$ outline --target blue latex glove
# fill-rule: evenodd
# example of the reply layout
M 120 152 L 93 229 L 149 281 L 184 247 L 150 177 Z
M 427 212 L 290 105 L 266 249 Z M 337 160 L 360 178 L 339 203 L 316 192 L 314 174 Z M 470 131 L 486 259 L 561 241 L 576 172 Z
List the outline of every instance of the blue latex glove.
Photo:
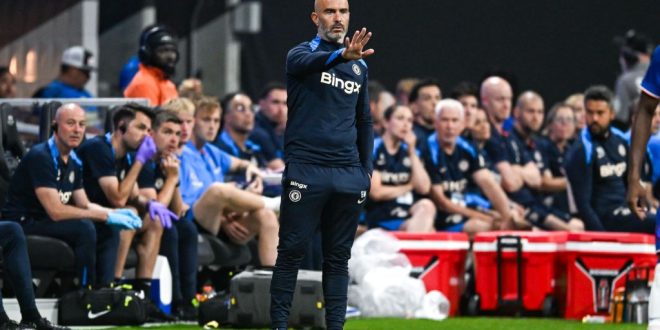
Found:
M 147 135 L 144 139 L 137 151 L 135 160 L 145 164 L 148 160 L 152 159 L 155 154 L 156 154 L 157 150 L 154 140 L 151 136 Z
M 140 229 L 142 226 L 142 222 L 141 218 L 137 215 L 135 211 L 134 211 L 130 209 L 122 208 L 120 209 L 116 209 L 115 212 L 128 216 L 131 219 L 130 224 L 135 230 Z
M 115 227 L 119 229 L 126 230 L 134 230 L 133 223 L 133 219 L 129 216 L 116 211 L 108 213 L 107 224 L 110 226 Z
M 152 200 L 147 204 L 148 208 L 151 219 L 155 221 L 157 216 L 159 218 L 161 223 L 164 228 L 171 228 L 172 224 L 172 220 L 178 220 L 178 217 L 165 206 L 157 201 Z

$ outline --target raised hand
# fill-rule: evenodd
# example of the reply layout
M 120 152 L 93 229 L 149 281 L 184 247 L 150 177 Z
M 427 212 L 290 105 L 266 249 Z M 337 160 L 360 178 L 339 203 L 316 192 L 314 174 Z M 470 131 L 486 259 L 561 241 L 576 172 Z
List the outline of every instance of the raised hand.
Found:
M 362 28 L 361 30 L 355 32 L 352 39 L 346 38 L 344 44 L 345 48 L 342 53 L 342 57 L 349 60 L 355 60 L 362 59 L 375 53 L 374 49 L 368 49 L 365 51 L 363 51 L 364 46 L 368 43 L 372 35 L 372 32 L 367 32 L 366 28 Z
M 179 173 L 179 169 L 180 163 L 179 159 L 175 156 L 173 155 L 169 155 L 165 157 L 164 157 L 161 162 L 161 166 L 167 177 L 178 177 Z

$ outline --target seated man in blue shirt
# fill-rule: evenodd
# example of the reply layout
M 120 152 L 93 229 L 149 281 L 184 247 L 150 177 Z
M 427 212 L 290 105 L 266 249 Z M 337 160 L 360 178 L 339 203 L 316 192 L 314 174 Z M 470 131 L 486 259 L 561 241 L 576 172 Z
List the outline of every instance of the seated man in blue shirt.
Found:
M 79 146 L 84 136 L 86 120 L 84 110 L 74 104 L 65 104 L 58 109 L 55 116 L 54 134 L 48 141 L 34 145 L 20 163 L 11 180 L 6 204 L 2 211 L 3 220 L 18 221 L 27 235 L 38 235 L 52 237 L 63 240 L 74 249 L 76 269 L 82 287 L 107 286 L 112 280 L 112 271 L 108 279 L 102 272 L 115 264 L 113 257 L 117 248 L 116 241 L 107 236 L 97 236 L 93 222 L 108 230 L 126 229 L 132 231 L 141 227 L 141 220 L 133 213 L 127 210 L 112 210 L 90 202 L 82 185 L 82 164 L 73 149 Z
M 95 70 L 95 66 L 93 54 L 88 50 L 80 46 L 75 46 L 67 49 L 63 52 L 59 76 L 49 84 L 39 89 L 33 97 L 38 98 L 92 98 L 91 93 L 84 89 L 90 78 L 91 71 Z
M 426 168 L 432 181 L 431 196 L 438 209 L 438 214 L 436 220 L 436 229 L 443 231 L 465 232 L 471 235 L 484 231 L 513 228 L 513 221 L 508 198 L 491 173 L 484 165 L 484 161 L 473 146 L 460 137 L 464 129 L 465 114 L 462 104 L 455 100 L 447 99 L 439 102 L 436 107 L 435 133 L 430 135 L 426 141 L 424 158 Z M 468 207 L 467 189 L 470 183 L 478 186 L 492 205 L 497 214 L 484 209 Z
M 259 257 L 262 266 L 274 266 L 277 254 L 278 234 L 279 225 L 273 210 L 279 210 L 279 198 L 271 198 L 258 195 L 261 191 L 262 185 L 259 169 L 251 163 L 229 155 L 210 143 L 218 133 L 221 114 L 220 103 L 211 99 L 206 98 L 198 101 L 194 117 L 195 121 L 193 131 L 181 152 L 181 191 L 184 202 L 190 207 L 185 219 L 193 218 L 202 230 L 214 235 L 223 234 L 237 244 L 245 244 L 255 236 L 259 237 Z M 228 172 L 245 171 L 247 186 L 242 191 L 233 183 L 224 183 L 224 177 Z M 179 117 L 185 122 L 185 117 Z
M 264 168 L 268 166 L 270 162 L 277 159 L 275 154 L 266 155 L 261 146 L 249 138 L 255 126 L 255 116 L 251 98 L 242 92 L 228 94 L 222 101 L 223 119 L 223 128 L 214 142 L 214 145 L 232 156 L 248 161 L 259 168 Z M 226 177 L 226 181 L 232 181 L 243 183 L 244 173 L 236 173 Z
M 653 233 L 655 232 L 654 214 L 649 213 L 641 220 L 629 209 L 626 203 L 626 177 L 628 169 L 627 161 L 629 150 L 628 144 L 620 132 L 609 126 L 614 118 L 614 111 L 612 105 L 613 94 L 606 86 L 592 86 L 585 91 L 584 101 L 587 125 L 581 132 L 577 142 L 573 144 L 567 153 L 564 166 L 570 186 L 571 205 L 572 211 L 576 211 L 584 222 L 587 230 Z M 641 177 L 645 182 L 649 179 Z

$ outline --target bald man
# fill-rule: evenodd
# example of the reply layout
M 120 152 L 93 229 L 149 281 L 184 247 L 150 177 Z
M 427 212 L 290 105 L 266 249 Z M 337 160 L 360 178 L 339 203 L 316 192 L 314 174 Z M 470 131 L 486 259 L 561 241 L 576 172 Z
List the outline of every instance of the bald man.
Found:
M 278 255 L 271 285 L 271 312 L 272 328 L 286 329 L 298 270 L 311 237 L 320 228 L 322 238 L 324 299 L 326 304 L 326 323 L 328 329 L 342 329 L 345 320 L 348 279 L 348 261 L 360 214 L 367 197 L 372 169 L 373 130 L 368 97 L 368 69 L 364 58 L 374 53 L 373 49 L 362 50 L 372 36 L 365 28 L 355 32 L 352 38 L 346 38 L 350 16 L 348 0 L 317 0 L 311 18 L 317 28 L 317 36 L 311 41 L 301 43 L 288 52 L 286 68 L 288 104 L 290 109 L 285 134 L 285 156 L 286 170 L 284 174 L 279 236 Z
M 525 208 L 525 219 L 532 225 L 549 230 L 561 230 L 580 231 L 584 230 L 584 225 L 579 219 L 573 218 L 568 214 L 543 203 L 541 190 L 550 188 L 546 179 L 545 186 L 542 173 L 547 170 L 541 151 L 538 146 L 540 142 L 537 136 L 543 124 L 545 108 L 543 98 L 535 91 L 525 91 L 518 98 L 513 112 L 515 121 L 512 131 L 508 139 L 508 149 L 509 155 L 508 159 L 512 172 L 524 184 L 517 190 L 508 193 L 511 199 Z M 565 192 L 566 180 L 563 178 L 554 180 L 563 180 Z M 561 191 L 555 185 L 554 191 Z
M 56 112 L 53 135 L 48 141 L 34 145 L 20 163 L 11 180 L 6 204 L 2 211 L 3 219 L 19 222 L 26 235 L 36 235 L 52 237 L 65 241 L 74 250 L 77 273 L 82 286 L 102 285 L 107 283 L 98 283 L 96 275 L 97 265 L 104 263 L 114 264 L 115 260 L 97 259 L 97 255 L 105 255 L 106 250 L 118 248 L 113 242 L 97 241 L 95 228 L 92 221 L 106 224 L 117 229 L 134 230 L 141 227 L 141 220 L 133 213 L 127 210 L 113 210 L 90 203 L 82 185 L 82 168 L 80 160 L 73 149 L 79 146 L 84 137 L 86 122 L 84 110 L 78 105 L 70 103 L 62 106 Z
M 513 93 L 510 85 L 507 81 L 500 77 L 492 76 L 483 81 L 480 90 L 480 95 L 483 108 L 486 110 L 489 120 L 498 133 L 502 133 L 503 129 L 502 125 L 511 114 Z

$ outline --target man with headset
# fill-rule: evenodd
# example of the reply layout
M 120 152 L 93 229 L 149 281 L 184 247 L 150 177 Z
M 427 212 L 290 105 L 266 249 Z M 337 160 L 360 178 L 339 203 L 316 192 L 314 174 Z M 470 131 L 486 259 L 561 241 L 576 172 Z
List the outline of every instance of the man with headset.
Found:
M 177 47 L 177 40 L 172 31 L 161 25 L 154 25 L 146 28 L 142 33 L 140 39 L 140 45 L 138 55 L 140 63 L 138 72 L 124 91 L 124 96 L 134 98 L 148 98 L 151 106 L 161 105 L 179 96 L 175 85 L 170 79 L 174 74 L 176 65 L 179 59 L 179 55 Z
M 94 224 L 111 230 L 124 229 L 132 231 L 141 227 L 142 223 L 134 212 L 124 209 L 114 210 L 90 202 L 82 185 L 82 164 L 73 149 L 79 146 L 84 135 L 86 118 L 84 110 L 75 104 L 70 103 L 62 106 L 56 111 L 53 136 L 47 141 L 33 146 L 27 155 L 23 158 L 11 180 L 7 201 L 2 211 L 3 221 L 13 221 L 20 224 L 23 232 L 14 230 L 10 222 L 0 222 L 0 245 L 3 249 L 5 270 L 8 274 L 19 301 L 24 321 L 36 323 L 39 330 L 48 328 L 40 317 L 34 305 L 29 261 L 25 252 L 23 233 L 58 238 L 70 245 L 74 251 L 77 276 L 82 287 L 106 286 L 99 271 L 101 265 L 115 261 L 107 259 L 113 246 L 107 237 L 97 237 Z M 0 329 L 4 329 L 3 324 L 7 321 L 0 311 Z M 44 326 L 37 325 L 43 322 Z

